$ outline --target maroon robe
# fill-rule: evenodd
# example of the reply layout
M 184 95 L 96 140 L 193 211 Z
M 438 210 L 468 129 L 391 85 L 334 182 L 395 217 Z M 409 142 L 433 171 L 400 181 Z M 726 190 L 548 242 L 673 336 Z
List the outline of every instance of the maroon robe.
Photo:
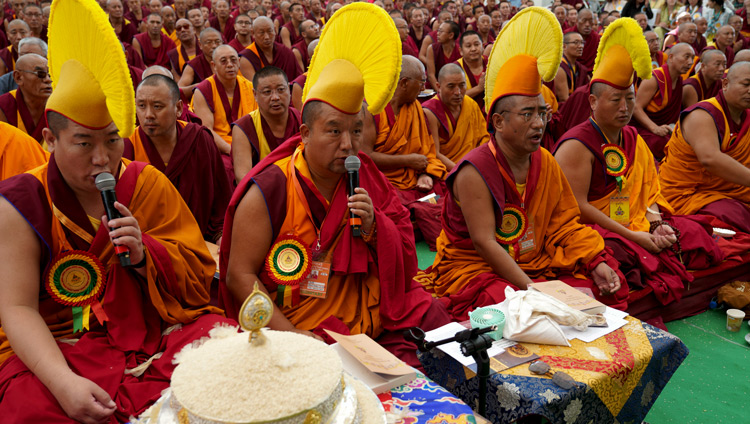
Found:
M 15 70 L 15 64 L 18 59 L 18 52 L 14 47 L 10 46 L 0 50 L 0 59 L 4 64 L 6 69 L 6 73 Z
M 222 34 L 223 40 L 226 44 L 227 40 L 235 39 L 236 32 L 234 28 L 234 18 L 230 16 L 227 21 L 225 25 L 224 31 L 221 30 L 221 26 L 217 16 L 213 16 L 209 18 L 209 23 L 210 27 L 214 28 Z
M 15 90 L 15 96 L 13 92 L 0 95 L 0 109 L 4 113 L 9 124 L 19 128 L 18 118 L 19 114 L 27 134 L 40 143 L 42 140 L 42 131 L 46 126 L 46 120 L 42 115 L 35 126 L 34 119 L 26 105 L 24 99 L 22 92 L 20 89 Z
M 288 114 L 287 127 L 283 136 L 279 138 L 274 135 L 267 123 L 261 116 L 261 127 L 269 147 L 272 152 L 287 140 L 299 133 L 299 128 L 302 123 L 301 118 L 301 113 L 289 105 Z M 239 127 L 249 140 L 252 148 L 252 163 L 257 165 L 260 161 L 260 154 L 261 150 L 258 135 L 251 116 L 249 114 L 242 117 L 231 125 Z
M 658 89 L 649 105 L 650 105 L 658 98 L 663 99 L 667 94 L 667 103 L 661 107 L 659 111 L 653 112 L 644 109 L 649 118 L 658 126 L 665 125 L 676 124 L 679 118 L 682 107 L 682 86 L 683 88 L 682 76 L 678 76 L 679 80 L 676 83 L 674 88 L 672 88 L 672 81 L 667 64 L 662 67 L 652 71 L 653 76 L 656 80 Z M 632 118 L 631 122 L 633 126 L 637 128 L 639 134 L 649 146 L 657 161 L 660 161 L 664 156 L 664 147 L 671 137 L 671 133 L 666 136 L 662 137 L 656 135 L 647 129 L 636 120 Z
M 0 49 L 5 48 L 9 45 L 7 38 L 4 31 L 2 27 L 2 25 L 0 25 Z
M 300 54 L 301 59 L 304 66 L 303 67 L 302 72 L 306 72 L 309 65 L 310 59 L 311 59 L 308 54 L 308 43 L 303 39 L 292 46 L 292 50 L 297 50 Z
M 303 88 L 306 81 L 307 73 L 303 73 L 291 82 L 290 85 L 296 84 Z
M 449 57 L 446 56 L 443 50 L 442 45 L 438 42 L 434 42 L 431 46 L 433 53 L 434 62 L 435 68 L 435 78 L 439 73 L 439 72 L 444 65 L 454 62 L 461 58 L 460 48 L 456 42 L 454 45 L 454 49 Z
M 289 81 L 291 81 L 298 77 L 302 72 L 292 51 L 281 43 L 275 42 L 273 48 L 273 60 L 269 63 L 266 59 L 265 55 L 260 50 L 256 53 L 257 46 L 253 43 L 247 48 L 240 52 L 240 56 L 246 58 L 252 65 L 256 72 L 264 67 L 269 65 L 277 67 L 283 70 L 286 74 Z
M 414 41 L 411 37 L 406 37 L 406 39 L 402 41 L 402 54 L 412 56 L 418 59 L 419 57 L 419 51 Z
M 734 60 L 735 54 L 734 50 L 732 46 L 727 46 L 725 50 L 726 51 L 723 51 L 726 57 L 727 61 L 726 69 L 729 69 L 732 65 Z M 700 50 L 696 50 L 696 51 L 701 53 L 706 50 L 717 50 L 717 49 L 713 44 L 712 46 L 704 47 L 704 49 Z
M 439 302 L 433 300 L 413 278 L 418 272 L 409 213 L 399 202 L 393 187 L 368 156 L 361 152 L 358 155 L 362 163 L 360 170 L 360 183 L 372 199 L 377 227 L 377 243 L 370 248 L 361 237 L 352 237 L 351 226 L 345 225 L 339 232 L 339 225 L 349 214 L 346 199 L 346 190 L 337 190 L 327 210 L 319 199 L 321 195 L 307 179 L 300 179 L 303 194 L 309 205 L 314 220 L 320 223 L 319 242 L 323 251 L 331 250 L 332 260 L 331 272 L 338 274 L 368 273 L 369 264 L 377 264 L 380 285 L 379 314 L 384 333 L 376 340 L 413 366 L 418 366 L 413 343 L 405 342 L 400 331 L 410 327 L 435 328 L 448 322 L 449 318 Z M 274 162 L 292 154 L 301 140 L 297 135 L 284 143 L 252 169 L 240 184 L 232 197 L 227 213 L 221 249 L 219 297 L 229 317 L 237 317 L 238 303 L 225 286 L 235 213 L 240 202 L 253 184 L 257 184 L 264 194 L 272 229 L 277 233 L 286 217 L 287 201 L 286 177 Z M 316 334 L 326 327 L 348 332 L 347 326 L 333 315 L 316 329 Z
M 224 216 L 231 194 L 231 190 L 224 165 L 211 133 L 207 128 L 192 122 L 184 125 L 177 123 L 177 143 L 167 165 L 165 165 L 155 146 L 143 129 L 138 127 L 137 132 L 150 164 L 166 175 L 177 189 L 198 223 L 205 240 L 215 242 L 223 229 Z M 130 140 L 126 139 L 123 157 L 131 160 L 135 159 L 134 147 Z
M 589 74 L 589 70 L 578 60 L 572 65 L 565 56 L 563 56 L 560 67 L 565 73 L 569 89 L 571 95 L 578 87 L 587 86 L 590 79 Z
M 122 22 L 121 32 L 117 35 L 119 40 L 123 43 L 131 43 L 133 39 L 138 32 L 137 26 L 130 20 L 126 23 L 124 17 Z M 46 29 L 42 32 L 46 33 Z
M 176 48 L 175 43 L 166 35 L 160 32 L 161 44 L 157 49 L 153 47 L 148 33 L 142 33 L 137 35 L 133 38 L 138 41 L 141 47 L 143 61 L 146 67 L 157 65 L 165 67 L 169 67 L 169 59 L 167 52 Z
M 425 25 L 424 24 L 423 29 L 422 38 L 417 38 L 417 36 L 415 30 L 410 25 L 409 30 L 409 36 L 414 42 L 417 47 L 418 52 L 421 48 L 424 38 L 431 33 L 431 30 L 429 26 Z
M 707 42 L 706 38 L 702 34 L 698 34 L 695 41 L 691 45 L 696 53 L 696 54 L 700 54 L 707 46 Z M 729 67 L 728 65 L 727 68 Z
M 620 269 L 624 275 L 631 290 L 635 290 L 648 288 L 663 305 L 680 300 L 684 289 L 684 282 L 690 283 L 694 278 L 686 271 L 686 267 L 696 269 L 719 263 L 724 257 L 712 237 L 710 226 L 704 226 L 705 222 L 702 218 L 691 216 L 673 216 L 663 209 L 663 219 L 680 230 L 680 242 L 683 249 L 682 257 L 684 265 L 673 251 L 666 249 L 657 254 L 651 253 L 639 245 L 597 225 L 592 226 L 603 236 L 606 246 L 613 250 L 613 255 L 620 263 Z M 596 158 L 592 169 L 588 197 L 589 201 L 599 200 L 613 192 L 617 186 L 615 178 L 607 175 L 602 146 L 608 142 L 595 125 L 590 118 L 564 134 L 554 148 L 553 153 L 564 143 L 570 141 L 582 143 Z M 627 126 L 622 129 L 622 148 L 626 155 L 629 164 L 634 164 L 638 134 L 634 127 Z
M 177 70 L 181 74 L 191 59 L 190 60 L 189 55 L 185 47 L 181 44 L 179 48 L 176 48 L 168 51 L 167 54 L 171 68 Z M 194 58 L 198 56 L 203 54 L 201 50 L 197 41 L 196 42 L 196 54 Z M 182 59 L 184 65 L 180 66 L 180 56 Z
M 277 37 L 277 42 L 282 43 L 281 34 L 281 29 L 286 27 L 290 34 L 290 42 L 292 46 L 303 40 L 305 38 L 298 32 L 298 28 L 293 25 L 293 21 L 291 20 L 285 23 L 282 27 L 279 28 L 279 33 Z
M 56 342 L 72 371 L 92 381 L 108 393 L 118 407 L 108 423 L 128 422 L 130 416 L 137 416 L 161 396 L 161 392 L 169 386 L 171 374 L 175 367 L 172 359 L 185 345 L 208 335 L 209 330 L 219 324 L 237 325 L 234 321 L 212 313 L 221 311 L 208 305 L 189 305 L 185 299 L 192 294 L 180 293 L 180 278 L 185 279 L 185 274 L 176 270 L 180 263 L 172 263 L 169 249 L 179 242 L 160 237 L 168 231 L 158 226 L 145 227 L 141 222 L 144 247 L 151 263 L 156 269 L 161 293 L 155 295 L 161 300 L 172 300 L 197 317 L 193 322 L 184 317 L 180 327 L 162 336 L 171 325 L 160 316 L 160 311 L 154 305 L 143 278 L 121 266 L 116 260 L 106 267 L 106 284 L 100 304 L 108 317 L 105 328 L 92 315 L 90 332 L 76 334 L 81 338 L 74 344 Z M 12 356 L 0 365 L 0 414 L 5 422 L 28 423 L 72 423 L 52 394 L 17 356 Z M 34 175 L 22 174 L 0 183 L 0 195 L 15 207 L 33 229 L 40 241 L 41 252 L 40 275 L 52 260 L 50 247 L 59 242 L 52 237 L 52 221 L 57 219 L 45 192 L 45 187 Z M 53 154 L 50 158 L 47 178 L 50 196 L 54 207 L 94 238 L 89 244 L 64 226 L 65 236 L 74 249 L 87 251 L 97 257 L 111 244 L 105 225 L 95 232 L 78 200 L 57 169 Z M 131 200 L 136 197 L 158 198 L 158 194 L 149 194 L 151 185 L 137 181 L 142 173 L 149 172 L 149 178 L 164 178 L 152 170 L 145 169 L 146 163 L 130 163 L 118 181 L 115 189 L 118 201 L 131 208 Z M 124 372 L 160 352 L 164 353 L 161 358 L 155 357 L 142 376 L 137 377 Z M 169 208 L 165 203 L 159 210 L 164 213 L 164 221 L 174 225 L 174 220 L 181 219 L 174 211 L 182 208 Z M 40 281 L 40 306 L 53 302 Z M 137 183 L 143 184 L 140 193 L 135 193 Z M 197 254 L 184 248 L 186 256 Z
M 707 87 L 705 80 L 701 72 L 699 72 L 687 79 L 683 80 L 683 86 L 688 85 L 692 86 L 695 90 L 698 96 L 698 101 L 706 100 L 716 96 L 722 88 L 722 84 L 721 81 L 715 81 L 711 87 Z
M 244 47 L 241 42 L 240 42 L 236 37 L 230 40 L 227 44 L 235 49 L 238 53 L 245 49 L 245 45 Z
M 194 76 L 192 84 L 197 84 L 201 82 L 212 75 L 213 75 L 213 69 L 208 61 L 202 53 L 198 55 L 191 60 L 187 63 L 186 67 L 191 67 L 194 72 Z
M 583 55 L 577 60 L 589 70 L 593 70 L 594 64 L 596 58 L 600 37 L 600 35 L 595 31 L 593 29 L 587 37 L 582 35 L 584 43 Z M 564 32 L 579 32 L 576 25 Z
M 144 63 L 142 58 L 129 43 L 123 43 L 122 42 L 126 57 L 126 61 L 128 65 L 137 68 L 141 70 L 145 70 L 146 66 Z
M 465 65 L 463 60 L 457 61 L 455 63 L 462 67 L 468 82 L 472 88 L 478 86 L 478 80 L 477 76 L 473 74 L 469 68 Z M 484 97 L 484 88 L 481 92 L 471 98 L 480 106 L 482 113 L 486 115 Z M 485 73 L 487 65 L 487 58 L 482 55 L 483 71 Z
M 142 79 L 142 75 L 144 71 L 142 69 L 132 66 L 128 66 L 129 69 L 132 82 L 133 82 L 134 92 L 137 91 L 137 86 L 141 83 Z

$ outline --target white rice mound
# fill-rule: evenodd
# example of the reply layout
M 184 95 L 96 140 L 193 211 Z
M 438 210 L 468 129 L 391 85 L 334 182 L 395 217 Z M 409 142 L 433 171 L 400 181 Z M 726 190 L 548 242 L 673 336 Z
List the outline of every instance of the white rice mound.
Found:
M 350 378 L 356 391 L 359 410 L 360 410 L 362 419 L 361 424 L 386 424 L 386 417 L 384 409 L 379 399 L 372 390 L 361 381 L 355 378 Z
M 268 340 L 258 347 L 248 342 L 249 333 L 222 334 L 223 338 L 210 338 L 197 348 L 187 348 L 175 357 L 179 364 L 174 371 L 171 384 L 174 396 L 180 404 L 193 414 L 212 420 L 235 422 L 262 422 L 278 420 L 317 406 L 328 398 L 341 381 L 343 366 L 338 354 L 322 342 L 296 333 L 262 330 Z

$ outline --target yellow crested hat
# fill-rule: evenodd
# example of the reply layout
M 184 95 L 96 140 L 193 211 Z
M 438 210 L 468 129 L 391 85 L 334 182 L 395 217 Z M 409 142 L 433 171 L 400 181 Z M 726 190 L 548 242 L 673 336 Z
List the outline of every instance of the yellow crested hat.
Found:
M 326 24 L 312 58 L 303 92 L 303 103 L 314 101 L 322 101 L 344 113 L 355 114 L 361 110 L 363 100 L 367 99 L 369 111 L 373 114 L 380 113 L 391 99 L 396 87 L 401 67 L 401 41 L 393 21 L 383 9 L 372 4 L 359 2 L 347 5 L 338 10 Z
M 651 78 L 652 69 L 650 51 L 639 24 L 633 18 L 619 18 L 609 25 L 601 37 L 594 66 L 591 83 L 599 82 L 604 83 L 621 90 L 628 89 L 633 83 L 634 70 L 641 79 L 647 79 Z
M 485 85 L 485 105 L 489 116 L 495 102 L 503 97 L 511 95 L 536 96 L 542 93 L 542 80 L 549 81 L 555 77 L 562 58 L 562 41 L 563 35 L 559 23 L 552 12 L 542 7 L 528 7 L 517 14 L 503 28 L 493 46 L 487 65 Z
M 87 128 L 102 129 L 114 121 L 121 137 L 129 137 L 134 132 L 135 116 L 134 93 L 130 73 L 122 46 L 110 24 L 107 16 L 95 0 L 54 0 L 51 6 L 48 35 L 49 40 L 48 63 L 54 89 L 46 104 L 46 111 L 54 111 Z

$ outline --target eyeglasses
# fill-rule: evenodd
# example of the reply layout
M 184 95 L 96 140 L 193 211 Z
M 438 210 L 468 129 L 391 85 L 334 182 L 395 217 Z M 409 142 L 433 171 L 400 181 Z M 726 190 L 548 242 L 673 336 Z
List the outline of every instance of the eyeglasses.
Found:
M 41 70 L 41 69 L 32 71 L 20 69 L 16 69 L 16 71 L 28 73 L 36 75 L 39 79 L 43 80 L 49 76 L 50 75 L 48 71 Z
M 427 78 L 426 77 L 422 77 L 421 79 L 410 77 L 405 77 L 402 79 L 406 79 L 416 81 L 422 84 L 426 84 L 427 80 Z
M 565 44 L 572 44 L 577 46 L 581 46 L 585 45 L 585 42 L 581 40 L 575 40 L 577 41 L 572 41 L 564 43 Z
M 189 29 L 191 25 L 180 25 L 175 27 L 176 31 L 187 30 Z
M 546 111 L 538 112 L 523 112 L 523 113 L 511 111 L 501 111 L 500 114 L 505 113 L 511 113 L 523 117 L 525 122 L 528 123 L 538 118 L 542 120 L 543 123 L 546 123 L 548 118 L 548 114 Z

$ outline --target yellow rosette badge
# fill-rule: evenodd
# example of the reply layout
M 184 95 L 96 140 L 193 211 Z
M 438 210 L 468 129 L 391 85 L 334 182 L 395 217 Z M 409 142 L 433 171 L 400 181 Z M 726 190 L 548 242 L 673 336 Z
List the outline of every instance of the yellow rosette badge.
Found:
M 299 301 L 299 284 L 308 276 L 311 266 L 311 251 L 300 238 L 292 234 L 288 234 L 276 242 L 272 247 L 266 259 L 265 267 L 271 279 L 278 284 L 276 302 L 281 307 L 296 305 Z
M 627 171 L 628 165 L 627 157 L 624 152 L 619 146 L 612 144 L 608 144 L 602 147 L 605 162 L 607 174 L 615 178 L 618 186 L 618 190 L 622 191 L 622 176 L 624 176 Z
M 46 290 L 56 302 L 65 305 L 72 306 L 74 330 L 76 332 L 89 329 L 89 320 L 91 307 L 94 306 L 95 310 L 101 311 L 100 321 L 106 319 L 100 307 L 98 300 L 105 288 L 104 267 L 97 257 L 87 252 L 78 250 L 72 250 L 60 254 L 52 262 L 48 269 L 45 281 Z
M 502 221 L 500 227 L 496 228 L 496 239 L 515 259 L 515 256 L 511 249 L 522 237 L 527 230 L 528 220 L 524 211 L 520 208 L 513 205 L 506 204 L 503 213 Z

